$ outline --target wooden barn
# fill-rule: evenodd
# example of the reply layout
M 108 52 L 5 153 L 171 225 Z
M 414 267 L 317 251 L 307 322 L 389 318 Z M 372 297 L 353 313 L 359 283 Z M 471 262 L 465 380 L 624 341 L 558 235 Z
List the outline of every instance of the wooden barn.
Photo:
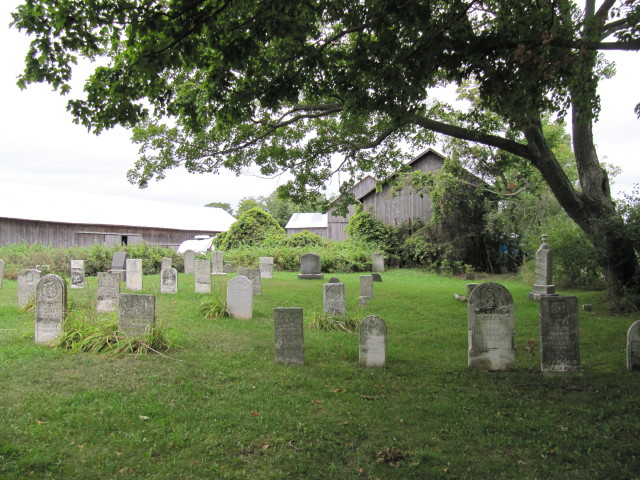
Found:
M 143 241 L 153 244 L 174 248 L 197 235 L 213 236 L 228 229 L 236 219 L 220 208 L 196 207 L 83 192 L 61 190 L 49 187 L 0 181 L 0 245 L 23 242 L 63 247 L 82 246 L 101 244 L 112 246 L 123 244 L 134 244 Z
M 288 235 L 298 233 L 305 231 L 319 235 L 324 238 L 329 238 L 327 224 L 327 214 L 317 213 L 294 213 L 285 227 Z

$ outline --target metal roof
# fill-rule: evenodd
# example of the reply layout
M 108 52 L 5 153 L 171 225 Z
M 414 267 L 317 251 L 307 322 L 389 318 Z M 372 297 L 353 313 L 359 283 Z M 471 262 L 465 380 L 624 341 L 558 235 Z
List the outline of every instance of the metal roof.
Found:
M 216 232 L 227 231 L 236 219 L 224 210 L 219 208 L 189 206 L 162 202 L 76 191 L 62 190 L 50 187 L 5 181 L 0 180 L 0 218 L 8 218 L 61 223 L 128 226 Z
M 326 228 L 328 225 L 327 214 L 319 213 L 294 213 L 285 227 L 286 229 L 293 228 L 297 229 L 304 228 Z

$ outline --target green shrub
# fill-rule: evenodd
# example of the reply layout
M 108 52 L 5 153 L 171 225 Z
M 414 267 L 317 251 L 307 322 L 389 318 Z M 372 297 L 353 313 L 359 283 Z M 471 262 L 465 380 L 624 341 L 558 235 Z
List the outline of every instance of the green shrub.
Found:
M 377 245 L 385 251 L 393 249 L 391 244 L 392 236 L 388 227 L 371 213 L 366 211 L 361 211 L 350 218 L 346 228 L 346 232 L 349 237 L 369 243 L 373 243 Z
M 422 268 L 428 271 L 438 273 L 444 275 L 449 275 L 467 272 L 471 267 L 464 264 L 451 244 L 437 241 L 432 234 L 430 227 L 427 225 L 410 237 L 406 239 L 400 248 L 401 256 L 405 264 Z
M 278 223 L 274 217 L 258 208 L 252 208 L 241 215 L 236 222 L 234 222 L 224 237 L 219 243 L 217 248 L 227 251 L 245 245 L 260 245 L 268 236 L 278 235 L 285 236 L 286 232 Z
M 358 330 L 361 320 L 361 319 L 353 315 L 343 316 L 337 316 L 324 313 L 318 313 L 313 316 L 308 325 L 310 329 L 321 331 L 344 331 L 354 335 Z
M 325 244 L 326 240 L 317 234 L 306 231 L 302 231 L 291 235 L 286 238 L 283 243 L 287 246 L 294 247 L 308 247 L 321 246 Z
M 227 307 L 226 302 L 216 297 L 208 297 L 202 301 L 199 307 L 200 312 L 205 318 L 210 319 L 216 319 L 222 317 L 229 317 L 230 313 Z

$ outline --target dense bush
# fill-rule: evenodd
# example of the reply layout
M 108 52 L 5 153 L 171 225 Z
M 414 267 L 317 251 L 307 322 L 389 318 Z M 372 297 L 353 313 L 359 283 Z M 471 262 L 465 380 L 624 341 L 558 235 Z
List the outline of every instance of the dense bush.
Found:
M 275 218 L 266 212 L 258 208 L 253 208 L 241 214 L 236 222 L 232 224 L 229 230 L 216 245 L 218 249 L 226 251 L 245 245 L 260 245 L 267 237 L 280 235 L 284 237 L 286 234 L 285 230 L 280 226 Z
M 317 234 L 306 231 L 303 231 L 287 237 L 284 243 L 289 246 L 294 247 L 304 247 L 321 246 L 325 244 L 326 240 Z
M 403 262 L 406 266 L 417 267 L 433 272 L 447 275 L 463 273 L 471 268 L 459 260 L 460 256 L 450 244 L 439 240 L 430 227 L 426 225 L 409 237 L 405 239 L 400 247 L 400 256 Z
M 361 211 L 350 218 L 346 228 L 346 232 L 349 237 L 366 242 L 375 244 L 381 249 L 385 251 L 389 251 L 393 249 L 393 236 L 389 228 L 382 222 L 375 217 L 372 213 L 365 211 Z

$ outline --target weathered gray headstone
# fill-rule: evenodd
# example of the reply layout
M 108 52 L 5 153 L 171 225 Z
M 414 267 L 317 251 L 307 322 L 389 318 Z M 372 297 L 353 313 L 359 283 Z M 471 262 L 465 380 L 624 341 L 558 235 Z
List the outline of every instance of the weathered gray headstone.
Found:
M 468 358 L 468 366 L 480 370 L 507 370 L 513 368 L 515 356 L 514 347 L 514 328 L 515 324 L 513 300 L 509 291 L 500 284 L 490 282 L 481 284 L 472 291 L 468 300 L 468 339 L 469 343 Z
M 364 319 L 360 325 L 359 361 L 359 365 L 365 367 L 384 367 L 386 363 L 386 355 L 387 331 L 385 322 L 379 316 L 369 316 Z
M 150 333 L 155 323 L 155 304 L 156 298 L 154 295 L 134 294 L 120 294 L 119 298 L 117 311 L 118 317 L 118 330 L 130 336 L 136 336 Z
M 552 251 L 547 241 L 547 235 L 542 235 L 542 243 L 536 253 L 536 267 L 535 282 L 533 286 L 533 291 L 529 295 L 529 299 L 536 301 L 539 301 L 542 296 L 558 296 L 555 292 L 555 285 L 552 284 L 552 269 L 553 271 Z
M 331 277 L 328 281 L 328 283 L 341 283 L 339 279 L 336 277 Z
M 467 299 L 468 299 L 473 291 L 479 284 L 477 283 L 468 283 L 470 284 L 466 284 L 466 295 Z
M 120 291 L 120 281 L 121 277 L 119 273 L 97 272 L 98 279 L 97 298 L 96 311 L 101 313 L 117 311 L 118 298 Z
M 210 260 L 206 259 L 196 259 L 195 262 L 194 272 L 195 274 L 195 285 L 194 289 L 196 293 L 211 293 L 211 264 Z
M 358 299 L 358 306 L 359 306 L 363 307 L 367 305 L 368 297 L 364 296 L 359 296 Z
M 178 292 L 178 276 L 177 269 L 171 267 L 166 269 L 161 272 L 161 287 L 160 289 L 161 293 L 166 293 L 173 294 Z
M 223 257 L 223 252 L 214 250 L 210 253 L 212 253 L 212 274 L 217 275 L 221 275 L 225 274 L 224 270 Z
M 196 254 L 195 252 L 191 250 L 187 250 L 184 254 L 184 273 L 187 274 L 194 274 L 195 268 L 195 264 Z
M 23 308 L 29 301 L 35 299 L 37 285 L 42 275 L 40 271 L 35 269 L 22 270 L 18 275 L 18 304 L 19 308 Z
M 359 277 L 360 279 L 360 297 L 374 298 L 373 277 L 371 275 L 364 275 Z
M 384 255 L 381 253 L 373 253 L 372 256 L 372 272 L 384 272 Z
M 540 297 L 540 328 L 541 370 L 543 374 L 548 375 L 580 372 L 580 350 L 578 330 L 578 302 L 577 297 L 569 296 L 547 296 Z
M 631 325 L 627 333 L 627 357 L 626 362 L 627 370 L 640 370 L 640 319 Z
M 373 282 L 381 282 L 383 281 L 381 276 L 380 273 L 373 273 L 371 274 Z
M 162 259 L 161 268 L 161 272 L 166 269 L 171 268 L 172 268 L 172 258 L 168 257 L 163 257 Z
M 35 266 L 36 270 L 37 270 L 44 274 L 48 274 L 50 271 L 50 265 L 46 264 L 41 264 L 43 265 L 37 265 Z
M 128 290 L 139 291 L 143 290 L 143 274 L 142 259 L 129 259 L 129 257 L 126 261 L 126 287 Z
M 223 267 L 223 273 L 228 274 L 230 274 L 234 272 L 234 268 L 232 264 L 224 264 Z
M 272 257 L 259 257 L 259 266 L 261 278 L 269 279 L 273 278 L 274 258 Z
M 4 275 L 4 270 L 5 264 L 4 260 L 0 259 L 0 287 L 2 287 Z
M 253 283 L 246 276 L 238 275 L 227 282 L 227 308 L 232 317 L 242 319 L 250 319 L 253 315 Z
M 66 283 L 60 276 L 50 274 L 42 277 L 37 284 L 36 293 L 35 326 L 35 342 L 39 344 L 51 344 L 61 335 L 64 320 L 66 315 L 67 301 L 67 288 Z
M 251 268 L 237 267 L 238 274 L 247 278 L 252 282 L 253 286 L 253 295 L 262 295 L 261 273 L 259 268 Z
M 70 266 L 71 288 L 76 289 L 80 288 L 84 288 L 85 284 L 85 275 L 84 260 L 70 260 Z
M 304 343 L 303 312 L 303 308 L 274 308 L 274 315 L 275 358 L 275 363 L 287 365 L 304 365 Z
M 331 315 L 337 315 L 341 316 L 346 314 L 346 306 L 345 285 L 342 283 L 328 283 L 323 285 L 323 297 L 324 313 Z
M 299 279 L 323 279 L 324 275 L 321 273 L 321 269 L 320 256 L 316 254 L 312 253 L 306 253 L 301 256 L 300 260 L 301 268 L 301 272 L 298 276 Z
M 119 274 L 121 282 L 126 280 L 126 261 L 128 257 L 127 252 L 119 251 L 114 253 L 110 270 L 110 273 L 115 273 Z

